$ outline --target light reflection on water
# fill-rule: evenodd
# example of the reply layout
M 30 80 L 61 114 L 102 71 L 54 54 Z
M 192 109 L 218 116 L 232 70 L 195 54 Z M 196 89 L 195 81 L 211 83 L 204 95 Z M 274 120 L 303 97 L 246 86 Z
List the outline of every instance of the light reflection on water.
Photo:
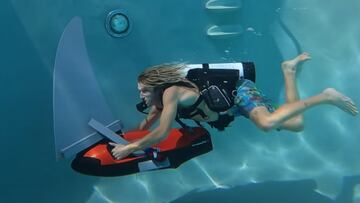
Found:
M 94 195 L 99 196 L 109 203 L 113 199 L 121 199 L 132 193 L 133 198 L 129 202 L 144 202 L 150 198 L 155 202 L 169 201 L 184 194 L 189 191 L 200 188 L 223 187 L 231 185 L 260 182 L 268 180 L 282 180 L 312 178 L 318 180 L 318 191 L 326 195 L 335 196 L 339 190 L 339 179 L 346 176 L 359 174 L 360 168 L 356 155 L 360 153 L 358 145 L 360 141 L 358 134 L 360 132 L 359 117 L 353 118 L 336 109 L 329 107 L 321 107 L 311 110 L 305 114 L 306 121 L 306 130 L 302 133 L 275 132 L 267 134 L 258 131 L 246 121 L 235 123 L 242 126 L 234 126 L 228 131 L 230 135 L 224 135 L 212 132 L 213 137 L 222 136 L 214 139 L 215 151 L 186 163 L 178 169 L 147 173 L 137 176 L 109 179 L 101 179 L 94 187 Z M 289 0 L 282 8 L 273 11 L 278 13 L 300 43 L 303 50 L 311 53 L 313 59 L 305 64 L 298 77 L 301 98 L 305 98 L 320 92 L 327 87 L 333 87 L 351 96 L 356 103 L 360 103 L 360 95 L 358 89 L 358 79 L 360 75 L 360 28 L 354 21 L 355 17 L 360 9 L 359 1 L 337 2 L 305 0 L 301 1 Z M 251 34 L 260 41 L 269 35 L 260 28 L 249 25 L 245 34 Z M 41 39 L 42 35 L 35 35 L 34 45 L 38 49 L 40 54 L 46 55 L 48 47 L 42 49 L 36 41 Z M 30 36 L 34 36 L 31 32 L 30 26 L 37 26 L 32 23 L 24 23 Z M 235 49 L 227 48 L 224 52 L 229 58 Z M 108 83 L 101 83 L 106 87 L 110 87 L 114 84 L 109 79 Z M 359 186 L 357 186 L 356 193 L 354 197 L 358 202 Z M 109 71 L 102 74 L 108 77 L 113 72 Z M 54 11 L 53 19 L 59 18 Z M 93 16 L 100 15 L 97 9 Z M 287 46 L 278 48 L 287 50 Z M 259 58 L 264 59 L 263 55 L 259 54 Z M 262 75 L 261 68 L 257 74 Z M 96 201 L 90 198 L 89 203 Z M 47 60 L 43 64 L 51 64 Z M 43 31 L 39 23 L 39 30 Z M 52 24 L 50 28 L 57 26 Z M 239 131 L 245 134 L 239 135 Z M 221 60 L 225 61 L 224 56 Z M 325 185 L 330 187 L 321 187 Z

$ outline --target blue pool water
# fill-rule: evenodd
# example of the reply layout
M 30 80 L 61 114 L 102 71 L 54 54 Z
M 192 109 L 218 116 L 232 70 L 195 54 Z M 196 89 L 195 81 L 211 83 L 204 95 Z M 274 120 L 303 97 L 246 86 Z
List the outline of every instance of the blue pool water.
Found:
M 1 28 L 0 37 L 0 88 L 1 92 L 0 109 L 1 162 L 0 203 L 35 202 L 84 202 L 88 203 L 109 202 L 129 203 L 136 202 L 292 202 L 335 202 L 339 203 L 360 202 L 360 162 L 358 158 L 360 139 L 359 116 L 353 117 L 331 106 L 317 107 L 305 112 L 305 131 L 298 133 L 284 132 L 261 132 L 248 120 L 239 118 L 223 134 L 211 129 L 214 151 L 187 162 L 175 170 L 166 170 L 143 173 L 124 177 L 102 178 L 87 176 L 76 173 L 70 167 L 71 159 L 55 161 L 53 109 L 53 76 L 58 44 L 65 27 L 76 16 L 82 19 L 84 35 L 88 56 L 102 93 L 112 114 L 123 122 L 126 129 L 134 127 L 144 117 L 135 110 L 134 104 L 138 102 L 136 75 L 147 66 L 176 61 L 193 63 L 214 62 L 255 61 L 257 73 L 257 86 L 277 103 L 284 103 L 284 85 L 280 65 L 281 61 L 295 56 L 304 50 L 312 54 L 312 60 L 303 65 L 297 76 L 301 98 L 306 98 L 320 92 L 327 87 L 333 87 L 350 96 L 356 103 L 360 103 L 358 78 L 360 74 L 360 29 L 356 22 L 359 18 L 360 2 L 356 0 L 341 1 L 311 0 L 272 0 L 215 1 L 214 4 L 239 6 L 239 8 L 214 10 L 205 6 L 208 1 L 144 1 L 122 1 L 69 0 L 45 2 L 40 0 L 26 1 L 5 0 L 0 3 Z M 107 33 L 104 23 L 108 13 L 117 9 L 124 10 L 130 19 L 131 29 L 128 35 L 120 38 L 114 38 Z M 207 30 L 217 25 L 221 30 Z M 224 36 L 228 31 L 237 33 Z

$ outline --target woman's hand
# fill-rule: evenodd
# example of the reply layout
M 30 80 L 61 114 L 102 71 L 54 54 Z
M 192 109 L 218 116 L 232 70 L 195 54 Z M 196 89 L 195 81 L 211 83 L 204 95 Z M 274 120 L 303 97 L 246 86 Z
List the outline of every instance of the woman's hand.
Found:
M 133 152 L 133 150 L 128 146 L 130 145 L 124 145 L 110 142 L 109 144 L 114 147 L 111 151 L 113 156 L 117 159 L 121 159 L 127 156 Z

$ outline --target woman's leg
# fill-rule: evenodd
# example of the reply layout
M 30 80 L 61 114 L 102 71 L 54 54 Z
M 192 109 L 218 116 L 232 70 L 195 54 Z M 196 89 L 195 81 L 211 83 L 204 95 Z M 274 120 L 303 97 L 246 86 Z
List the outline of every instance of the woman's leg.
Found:
M 260 106 L 253 109 L 250 113 L 250 118 L 257 126 L 265 131 L 276 129 L 282 126 L 284 122 L 302 113 L 306 110 L 314 106 L 322 104 L 329 104 L 335 106 L 344 111 L 354 116 L 358 114 L 357 108 L 354 102 L 349 98 L 332 88 L 328 88 L 321 93 L 317 95 L 304 100 L 300 100 L 290 103 L 286 103 L 271 113 L 264 106 Z
M 286 103 L 290 103 L 295 102 L 299 100 L 299 95 L 296 83 L 296 74 L 298 69 L 298 65 L 299 63 L 310 59 L 310 55 L 308 53 L 304 52 L 293 59 L 286 61 L 284 61 L 281 65 L 284 77 L 285 87 L 286 99 Z M 279 128 L 280 129 L 284 129 L 292 131 L 302 131 L 304 127 L 303 114 L 299 114 L 289 119 L 284 122 L 283 123 Z

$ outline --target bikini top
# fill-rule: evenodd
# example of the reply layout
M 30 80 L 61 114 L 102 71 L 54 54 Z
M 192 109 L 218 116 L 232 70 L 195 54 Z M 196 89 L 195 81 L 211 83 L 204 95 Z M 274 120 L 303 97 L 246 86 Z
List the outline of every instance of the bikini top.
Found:
M 200 104 L 205 98 L 204 94 L 200 94 L 195 103 L 190 106 L 186 107 L 179 107 L 177 111 L 177 115 L 175 120 L 184 128 L 189 127 L 184 123 L 179 119 L 190 119 L 199 114 L 202 118 L 206 119 L 208 117 L 204 112 L 202 109 L 198 108 Z M 234 116 L 231 116 L 227 114 L 223 114 L 219 113 L 218 118 L 218 120 L 210 122 L 206 122 L 212 127 L 214 127 L 220 131 L 222 131 L 234 120 Z M 188 83 L 184 82 L 178 82 L 174 83 L 170 83 L 159 86 L 157 90 L 159 95 L 157 96 L 160 100 L 162 106 L 162 100 L 163 92 L 168 88 L 172 86 L 183 86 L 187 87 L 194 88 L 194 86 Z M 203 127 L 198 121 L 194 121 L 200 126 Z M 157 109 L 162 110 L 162 107 Z

